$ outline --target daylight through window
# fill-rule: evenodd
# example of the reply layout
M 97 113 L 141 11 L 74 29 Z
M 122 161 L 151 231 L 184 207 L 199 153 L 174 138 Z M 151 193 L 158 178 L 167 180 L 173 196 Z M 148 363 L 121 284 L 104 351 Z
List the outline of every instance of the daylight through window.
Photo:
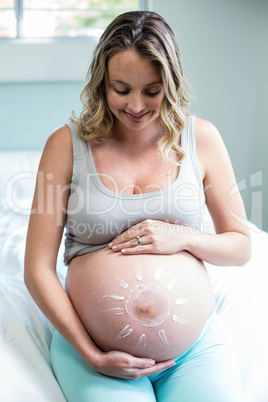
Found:
M 1 0 L 0 7 L 0 38 L 12 39 L 13 38 L 65 38 L 99 36 L 108 24 L 119 14 L 126 11 L 144 9 L 145 0 L 52 0 Z

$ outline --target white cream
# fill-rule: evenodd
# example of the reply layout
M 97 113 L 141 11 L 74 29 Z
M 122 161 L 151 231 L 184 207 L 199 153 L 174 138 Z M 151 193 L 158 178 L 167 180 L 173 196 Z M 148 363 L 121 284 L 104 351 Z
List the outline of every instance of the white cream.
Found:
M 180 299 L 176 299 L 174 303 L 177 305 L 188 303 L 190 300 L 191 299 L 183 298 L 178 298 Z
M 172 318 L 174 322 L 181 324 L 185 324 L 187 323 L 185 319 L 176 315 L 172 315 L 174 316 Z
M 169 344 L 167 340 L 167 338 L 165 334 L 165 332 L 163 329 L 159 331 L 159 336 L 162 342 L 165 346 L 168 346 Z
M 125 312 L 124 308 L 110 308 L 112 309 L 109 309 L 106 311 L 112 313 L 116 315 L 121 315 Z
M 121 278 L 117 277 L 118 282 L 119 286 L 121 286 L 123 288 L 128 288 L 129 284 L 122 280 Z
M 130 290 L 128 298 L 125 304 L 126 311 L 129 315 L 135 322 L 144 326 L 155 327 L 159 325 L 169 316 L 170 310 L 170 304 L 169 300 L 167 296 L 159 286 L 152 284 L 146 284 L 142 285 L 139 285 Z M 139 308 L 146 307 L 148 304 L 157 303 L 159 314 L 153 318 L 148 318 L 145 313 L 143 316 L 140 312 Z
M 128 325 L 124 327 L 122 331 L 117 335 L 116 340 L 119 340 L 124 338 L 128 336 L 132 333 L 133 329 L 129 327 L 131 326 L 128 323 Z
M 154 274 L 154 279 L 158 281 L 159 280 L 160 280 L 163 270 L 163 266 L 162 268 L 161 266 L 157 268 Z
M 146 335 L 144 334 L 143 333 L 140 337 L 138 342 L 137 343 L 136 347 L 141 349 L 145 349 L 146 347 Z
M 169 290 L 169 291 L 173 288 L 177 281 L 177 278 L 175 278 L 171 279 L 171 280 L 167 285 L 167 290 Z
M 136 278 L 139 282 L 140 281 L 142 280 L 142 275 L 141 268 L 140 264 L 135 268 Z
M 104 295 L 103 298 L 107 298 L 106 297 L 110 298 L 114 300 L 118 300 L 119 301 L 124 300 L 124 297 L 123 296 L 119 296 L 114 294 L 110 295 Z

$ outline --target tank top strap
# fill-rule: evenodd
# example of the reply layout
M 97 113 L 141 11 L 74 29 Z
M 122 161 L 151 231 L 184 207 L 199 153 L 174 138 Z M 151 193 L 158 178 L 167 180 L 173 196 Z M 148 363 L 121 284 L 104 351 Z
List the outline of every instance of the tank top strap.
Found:
M 87 153 L 87 146 L 86 142 L 82 140 L 79 136 L 78 131 L 78 129 L 75 123 L 70 120 L 69 120 L 67 124 L 66 124 L 68 127 L 70 131 L 72 139 L 73 153 L 73 170 L 71 186 L 71 194 L 74 190 L 79 180 L 80 172 L 82 171 L 81 166 L 81 165 L 86 159 L 85 157 Z
M 202 175 L 199 167 L 197 158 L 196 141 L 196 117 L 194 116 L 190 116 L 188 120 L 186 128 L 183 133 L 182 138 L 182 148 L 185 150 L 186 156 L 185 156 L 191 164 L 199 184 L 202 188 L 203 184 Z

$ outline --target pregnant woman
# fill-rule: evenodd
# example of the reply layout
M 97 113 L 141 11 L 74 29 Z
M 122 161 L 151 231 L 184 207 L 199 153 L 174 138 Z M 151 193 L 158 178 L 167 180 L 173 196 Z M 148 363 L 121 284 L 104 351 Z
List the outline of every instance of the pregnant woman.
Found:
M 49 137 L 41 158 L 27 237 L 25 264 L 25 282 L 35 301 L 56 328 L 51 345 L 51 361 L 55 375 L 68 401 L 148 401 L 176 402 L 180 401 L 233 402 L 240 400 L 239 377 L 225 327 L 213 311 L 214 306 L 213 293 L 203 261 L 218 265 L 243 265 L 250 257 L 250 242 L 244 209 L 228 155 L 218 132 L 211 123 L 188 115 L 187 86 L 174 33 L 161 16 L 151 12 L 130 12 L 118 16 L 104 32 L 96 49 L 82 97 L 84 107 L 80 116 L 72 119 Z M 65 289 L 59 281 L 56 272 L 57 256 L 65 226 L 65 258 L 68 269 Z M 215 235 L 204 232 L 204 210 L 206 204 L 214 223 Z

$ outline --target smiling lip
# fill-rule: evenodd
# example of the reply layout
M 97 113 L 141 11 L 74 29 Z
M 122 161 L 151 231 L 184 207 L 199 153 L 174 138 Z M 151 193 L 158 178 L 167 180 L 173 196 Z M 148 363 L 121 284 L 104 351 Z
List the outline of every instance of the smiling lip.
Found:
M 138 121 L 142 120 L 144 116 L 145 116 L 150 112 L 143 113 L 145 114 L 137 115 L 133 115 L 123 110 L 123 111 L 127 117 L 133 121 Z

